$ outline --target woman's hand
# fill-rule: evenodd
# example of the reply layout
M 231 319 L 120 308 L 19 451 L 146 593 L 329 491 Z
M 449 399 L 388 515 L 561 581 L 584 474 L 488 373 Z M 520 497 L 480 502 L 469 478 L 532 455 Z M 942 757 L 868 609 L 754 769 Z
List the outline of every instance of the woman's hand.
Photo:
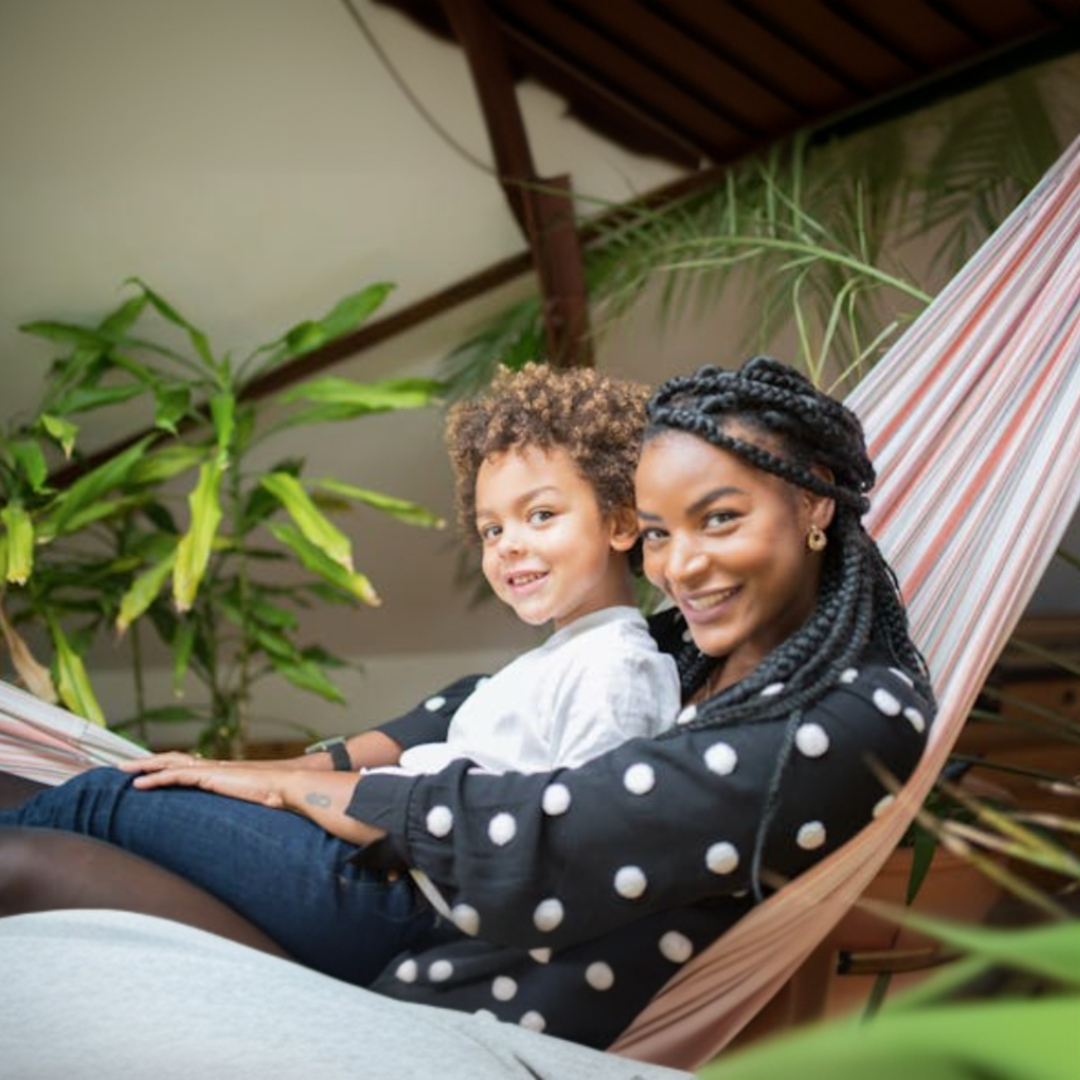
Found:
M 316 771 L 283 767 L 281 763 L 209 762 L 184 754 L 164 754 L 156 757 L 169 759 L 151 771 L 144 771 L 133 780 L 133 787 L 144 790 L 174 786 L 193 787 L 220 795 L 254 803 L 273 809 L 286 809 L 307 817 L 333 835 L 356 844 L 367 844 L 382 838 L 385 832 L 347 815 L 346 811 L 355 787 L 362 779 L 358 773 Z
M 179 768 L 242 768 L 256 770 L 285 769 L 308 769 L 315 770 L 322 767 L 322 763 L 314 760 L 315 755 L 308 757 L 303 756 L 285 759 L 273 759 L 254 761 L 237 761 L 205 759 L 194 753 L 179 751 L 171 751 L 154 754 L 147 757 L 120 763 L 117 767 L 122 771 L 135 774 L 140 773 L 156 773 L 161 771 Z

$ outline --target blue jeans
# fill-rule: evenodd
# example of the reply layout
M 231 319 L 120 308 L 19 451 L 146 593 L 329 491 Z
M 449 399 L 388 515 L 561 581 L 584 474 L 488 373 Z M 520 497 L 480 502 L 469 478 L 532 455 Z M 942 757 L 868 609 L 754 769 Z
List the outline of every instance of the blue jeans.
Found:
M 149 859 L 204 888 L 252 922 L 303 964 L 356 985 L 368 985 L 400 950 L 421 947 L 435 928 L 438 918 L 406 873 L 391 875 L 361 867 L 350 861 L 359 848 L 325 832 L 322 828 L 297 815 L 194 789 L 174 788 L 141 791 L 131 786 L 132 775 L 109 768 L 96 768 L 32 797 L 19 808 L 0 810 L 0 825 L 45 827 L 92 836 Z

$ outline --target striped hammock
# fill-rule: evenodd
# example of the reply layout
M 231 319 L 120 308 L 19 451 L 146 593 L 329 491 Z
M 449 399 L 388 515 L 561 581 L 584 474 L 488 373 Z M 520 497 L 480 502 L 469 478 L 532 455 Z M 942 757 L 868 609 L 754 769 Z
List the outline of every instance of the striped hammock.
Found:
M 929 662 L 940 707 L 924 759 L 888 811 L 822 863 L 784 887 L 680 971 L 610 1049 L 627 1056 L 692 1070 L 717 1054 L 777 992 L 858 898 L 900 839 L 937 777 L 991 668 L 1040 580 L 1080 503 L 1080 144 L 1079 139 L 851 395 L 849 402 L 864 424 L 879 477 L 867 525 L 897 573 L 909 608 L 912 631 Z
M 941 706 L 924 760 L 890 808 L 856 838 L 761 905 L 673 979 L 610 1049 L 627 1056 L 691 1070 L 715 1055 L 771 998 L 858 898 L 899 839 L 934 782 L 995 659 L 1036 587 L 1080 499 L 1080 140 L 854 392 L 850 402 L 864 422 L 881 479 L 868 523 L 903 584 L 915 635 L 930 663 Z M 53 784 L 88 767 L 134 757 L 143 752 L 122 738 L 0 683 L 0 768 Z

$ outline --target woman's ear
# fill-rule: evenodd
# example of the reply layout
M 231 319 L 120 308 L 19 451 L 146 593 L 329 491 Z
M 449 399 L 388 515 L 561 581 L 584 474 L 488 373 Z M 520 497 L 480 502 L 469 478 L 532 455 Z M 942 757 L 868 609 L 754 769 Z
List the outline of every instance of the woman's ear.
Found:
M 618 507 L 608 515 L 610 534 L 609 542 L 612 549 L 618 552 L 625 552 L 630 550 L 638 540 L 639 534 L 637 515 L 635 509 L 628 507 Z
M 828 527 L 832 520 L 835 512 L 835 502 L 832 498 L 812 492 L 806 489 L 800 489 L 808 507 L 808 524 L 824 530 Z M 831 470 L 823 466 L 816 465 L 811 467 L 811 471 L 830 484 L 835 480 Z

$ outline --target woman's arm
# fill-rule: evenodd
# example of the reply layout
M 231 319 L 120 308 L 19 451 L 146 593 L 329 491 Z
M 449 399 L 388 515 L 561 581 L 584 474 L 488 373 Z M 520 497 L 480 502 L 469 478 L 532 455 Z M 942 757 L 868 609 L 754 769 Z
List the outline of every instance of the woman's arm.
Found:
M 769 792 L 786 737 L 785 721 L 678 731 L 667 738 L 632 741 L 579 768 L 532 776 L 476 774 L 464 762 L 428 777 L 369 776 L 356 785 L 347 814 L 384 831 L 395 856 L 425 872 L 460 918 L 488 941 L 528 948 L 565 948 L 657 912 L 751 889 L 756 845 L 764 817 L 770 816 L 761 865 L 784 878 L 795 876 L 837 847 L 867 823 L 886 792 L 867 762 L 873 756 L 900 780 L 909 776 L 924 748 L 927 710 L 907 680 L 883 666 L 868 666 L 853 682 L 842 684 L 803 717 L 772 809 Z
M 360 777 L 354 772 L 296 769 L 287 767 L 271 768 L 228 762 L 202 762 L 166 767 L 137 776 L 133 782 L 134 786 L 143 790 L 172 786 L 191 787 L 281 810 L 289 810 L 307 817 L 330 833 L 352 843 L 365 846 L 385 836 L 384 831 L 347 815 L 346 810 Z

